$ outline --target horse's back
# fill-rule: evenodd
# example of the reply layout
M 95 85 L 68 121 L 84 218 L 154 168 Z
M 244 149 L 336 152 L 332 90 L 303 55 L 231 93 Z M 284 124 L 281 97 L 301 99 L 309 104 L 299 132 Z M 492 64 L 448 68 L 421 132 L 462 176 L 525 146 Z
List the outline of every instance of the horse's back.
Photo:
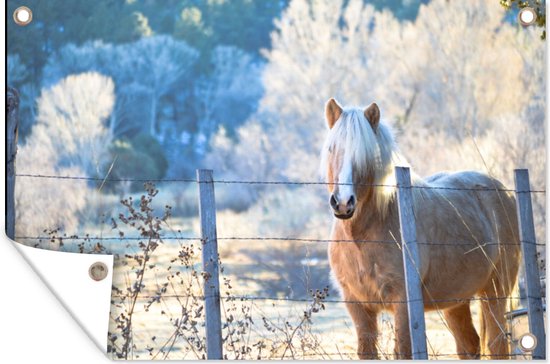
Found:
M 434 193 L 436 200 L 445 205 L 450 204 L 449 210 L 455 210 L 457 214 L 462 214 L 464 217 L 470 215 L 471 223 L 479 219 L 489 221 L 498 230 L 506 230 L 508 234 L 517 235 L 517 223 L 515 201 L 513 191 L 508 189 L 497 179 L 481 172 L 471 171 L 464 171 L 452 173 L 439 173 L 429 177 L 425 181 Z
M 455 188 L 458 190 L 471 190 L 476 191 L 488 189 L 489 190 L 504 192 L 509 192 L 503 184 L 499 180 L 484 173 L 476 171 L 461 171 L 452 173 L 446 172 L 440 172 L 426 178 L 425 181 L 434 187 L 442 187 Z

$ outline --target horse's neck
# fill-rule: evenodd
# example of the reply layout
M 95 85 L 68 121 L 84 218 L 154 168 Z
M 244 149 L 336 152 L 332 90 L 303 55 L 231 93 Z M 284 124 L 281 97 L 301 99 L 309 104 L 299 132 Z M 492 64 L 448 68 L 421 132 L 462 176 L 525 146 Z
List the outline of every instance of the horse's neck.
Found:
M 389 207 L 383 216 L 375 205 L 373 200 L 367 203 L 359 206 L 352 219 L 341 221 L 342 226 L 342 230 L 348 240 L 373 240 L 384 239 L 385 235 L 391 232 L 393 234 L 395 229 L 399 227 L 396 198 L 389 200 Z
M 387 209 L 381 209 L 376 204 L 376 198 L 373 197 L 373 190 L 366 192 L 366 201 L 360 201 L 353 217 L 348 220 L 339 220 L 341 225 L 341 229 L 347 240 L 389 240 L 400 239 L 400 231 L 397 198 L 397 193 L 395 190 L 392 197 L 387 200 Z M 412 185 L 417 186 L 431 186 L 428 182 L 422 179 L 411 170 Z M 416 190 L 416 193 L 421 193 L 424 197 L 419 199 L 413 192 L 414 205 L 421 204 L 423 200 L 427 199 L 427 195 L 431 193 L 430 190 L 423 189 L 421 190 Z

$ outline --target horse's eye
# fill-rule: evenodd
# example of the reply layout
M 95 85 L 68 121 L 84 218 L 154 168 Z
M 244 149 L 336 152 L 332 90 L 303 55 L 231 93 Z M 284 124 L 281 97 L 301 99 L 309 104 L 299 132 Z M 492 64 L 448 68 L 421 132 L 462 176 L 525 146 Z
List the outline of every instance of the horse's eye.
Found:
M 330 153 L 332 153 L 333 149 L 333 147 L 331 146 L 329 146 L 328 151 Z

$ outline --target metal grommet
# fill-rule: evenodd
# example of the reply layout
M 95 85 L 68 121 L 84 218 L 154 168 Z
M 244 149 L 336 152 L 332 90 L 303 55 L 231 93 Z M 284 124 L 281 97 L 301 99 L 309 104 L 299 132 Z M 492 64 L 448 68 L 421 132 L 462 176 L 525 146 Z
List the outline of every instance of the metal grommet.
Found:
M 90 267 L 88 272 L 90 277 L 91 278 L 96 281 L 100 281 L 106 278 L 108 273 L 108 267 L 102 262 L 94 262 Z
M 537 14 L 535 10 L 533 8 L 529 7 L 524 7 L 519 11 L 518 16 L 518 22 L 523 26 L 529 26 L 535 23 L 537 19 Z
M 25 26 L 32 22 L 33 15 L 31 9 L 25 6 L 21 6 L 16 9 L 13 14 L 13 18 L 16 24 L 20 25 L 21 26 Z
M 537 339 L 534 335 L 530 333 L 526 333 L 520 337 L 518 341 L 518 345 L 521 351 L 525 353 L 527 353 L 532 351 L 536 348 L 537 344 Z

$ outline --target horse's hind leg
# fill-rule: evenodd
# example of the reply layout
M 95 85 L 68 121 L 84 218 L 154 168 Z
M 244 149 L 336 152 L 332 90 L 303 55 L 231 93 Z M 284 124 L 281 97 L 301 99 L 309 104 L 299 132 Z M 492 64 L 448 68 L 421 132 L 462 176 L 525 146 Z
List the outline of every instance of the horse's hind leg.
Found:
M 502 276 L 502 273 L 498 275 L 496 273 L 491 280 L 486 285 L 485 289 L 480 292 L 480 300 L 481 311 L 485 335 L 482 335 L 482 354 L 489 355 L 489 359 L 510 359 L 509 343 L 509 339 L 507 335 L 507 323 L 505 315 L 508 307 L 508 298 L 511 293 L 513 285 L 503 279 L 499 279 L 499 275 Z
M 519 246 L 508 247 L 508 249 L 500 262 L 496 263 L 496 268 L 491 277 L 482 290 L 478 293 L 480 300 L 482 324 L 481 347 L 481 356 L 488 355 L 488 359 L 510 359 L 510 353 L 509 338 L 507 335 L 507 321 L 505 315 L 510 302 L 509 298 L 513 291 L 516 282 L 519 265 Z
M 444 311 L 444 315 L 448 326 L 456 341 L 456 350 L 460 359 L 478 359 L 480 352 L 480 339 L 473 325 L 469 302 L 450 308 Z
M 488 353 L 484 352 L 485 355 L 490 355 L 488 359 L 509 359 L 509 344 L 506 332 L 506 320 L 505 316 L 507 305 L 507 301 L 501 297 L 490 296 L 485 300 L 481 301 L 482 318 L 484 322 L 485 332 L 482 345 Z

